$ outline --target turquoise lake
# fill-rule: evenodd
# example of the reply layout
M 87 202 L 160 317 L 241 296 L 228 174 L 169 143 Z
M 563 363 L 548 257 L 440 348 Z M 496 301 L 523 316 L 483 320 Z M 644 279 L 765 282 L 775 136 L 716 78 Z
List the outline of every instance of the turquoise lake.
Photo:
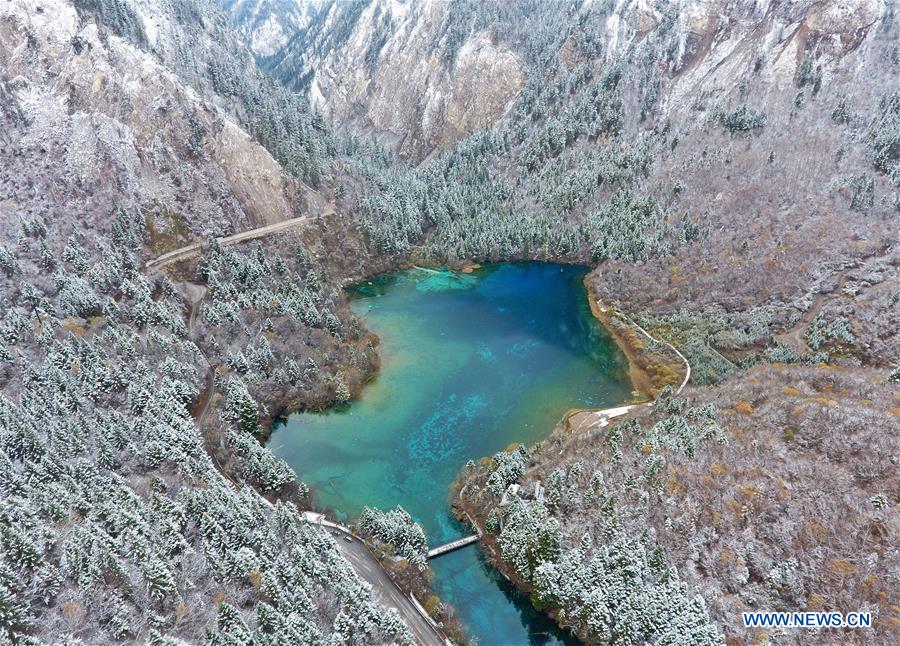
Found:
M 382 371 L 364 390 L 359 400 L 325 413 L 296 413 L 274 430 L 269 446 L 313 489 L 316 502 L 333 509 L 342 517 L 358 515 L 364 505 L 387 509 L 401 504 L 424 528 L 433 547 L 469 533 L 448 512 L 451 483 L 468 460 L 492 454 L 515 442 L 530 444 L 544 439 L 568 409 L 618 405 L 633 397 L 626 359 L 591 313 L 582 280 L 587 270 L 583 267 L 536 263 L 491 264 L 466 275 L 415 269 L 381 276 L 347 289 L 353 308 L 381 339 Z M 477 547 L 468 547 L 430 561 L 436 575 L 434 586 L 441 599 L 454 605 L 470 636 L 484 646 L 561 643 L 568 639 L 553 622 L 533 610 L 526 596 L 516 591 L 483 560 Z

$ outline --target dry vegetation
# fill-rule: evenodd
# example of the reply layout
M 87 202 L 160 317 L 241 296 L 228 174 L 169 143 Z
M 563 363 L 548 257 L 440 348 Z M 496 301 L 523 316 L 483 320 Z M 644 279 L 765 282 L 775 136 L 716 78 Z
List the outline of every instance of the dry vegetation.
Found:
M 900 365 L 897 224 L 900 142 L 897 27 L 892 4 L 858 0 L 835 20 L 824 3 L 743 3 L 700 20 L 690 2 L 611 22 L 606 2 L 572 9 L 564 3 L 455 3 L 441 24 L 473 25 L 519 48 L 528 81 L 504 120 L 412 170 L 375 145 L 334 137 L 308 103 L 264 79 L 214 8 L 201 1 L 154 1 L 159 33 L 152 45 L 133 1 L 101 0 L 51 3 L 25 0 L 0 6 L 0 387 L 3 513 L 0 627 L 13 639 L 109 641 L 178 638 L 247 642 L 255 633 L 300 643 L 321 638 L 357 644 L 407 639 L 400 619 L 376 605 L 348 564 L 285 503 L 272 510 L 262 496 L 306 494 L 291 470 L 260 445 L 268 418 L 286 407 L 323 406 L 350 398 L 377 367 L 377 349 L 339 291 L 344 282 L 420 257 L 436 261 L 532 258 L 601 263 L 590 279 L 592 292 L 689 356 L 695 376 L 685 404 L 666 400 L 644 417 L 576 435 L 555 434 L 541 446 L 467 470 L 465 506 L 487 527 L 504 491 L 489 482 L 503 467 L 502 484 L 553 483 L 547 505 L 518 505 L 515 528 L 548 530 L 534 554 L 501 532 L 485 541 L 516 581 L 536 593 L 535 602 L 590 639 L 620 628 L 602 600 L 620 552 L 641 572 L 640 585 L 628 587 L 625 624 L 645 635 L 759 641 L 736 622 L 742 608 L 873 610 L 874 631 L 824 635 L 827 640 L 890 644 L 900 641 L 898 536 L 900 395 L 888 375 Z M 307 211 L 319 216 L 310 230 L 227 252 L 213 249 L 198 267 L 181 267 L 168 278 L 140 272 L 152 253 Z M 610 318 L 652 393 L 680 381 L 682 365 Z M 469 35 L 455 28 L 433 40 L 435 49 L 452 56 Z M 553 577 L 575 579 L 589 561 L 593 586 L 553 588 Z M 537 570 L 522 554 L 570 568 Z M 653 617 L 672 615 L 686 623 L 658 627 Z M 114 489 L 121 504 L 103 504 Z
M 573 548 L 587 535 L 597 547 L 609 533 L 610 519 L 603 509 L 605 498 L 594 499 L 589 493 L 601 482 L 603 491 L 615 500 L 616 520 L 626 534 L 636 537 L 649 530 L 680 577 L 707 600 L 710 615 L 730 643 L 759 643 L 762 638 L 796 640 L 797 635 L 743 629 L 739 613 L 746 610 L 867 610 L 874 613 L 874 630 L 821 633 L 821 639 L 846 643 L 890 644 L 900 638 L 900 616 L 897 611 L 900 586 L 900 514 L 899 438 L 900 390 L 875 371 L 849 368 L 767 365 L 752 369 L 713 388 L 687 391 L 687 406 L 715 405 L 727 442 L 698 442 L 692 456 L 651 431 L 654 423 L 672 414 L 665 399 L 647 416 L 574 435 L 559 431 L 534 449 L 521 476 L 515 480 L 528 493 L 539 480 L 549 490 L 556 468 L 568 474 L 559 502 L 549 510 L 559 524 L 564 548 Z M 483 524 L 499 498 L 472 493 L 497 466 L 491 463 L 465 473 L 467 508 L 478 511 Z M 616 442 L 616 426 L 622 429 Z
M 686 364 L 667 344 L 657 342 L 647 337 L 633 321 L 616 309 L 608 307 L 594 298 L 593 294 L 589 293 L 590 302 L 592 312 L 603 324 L 626 355 L 629 363 L 629 376 L 637 389 L 652 398 L 667 386 L 678 388 L 686 376 Z

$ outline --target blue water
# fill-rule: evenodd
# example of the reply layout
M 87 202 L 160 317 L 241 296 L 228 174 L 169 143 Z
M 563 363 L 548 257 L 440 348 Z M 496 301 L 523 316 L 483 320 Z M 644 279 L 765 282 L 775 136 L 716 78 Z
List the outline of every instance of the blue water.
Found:
M 296 413 L 273 433 L 271 446 L 313 490 L 317 501 L 343 515 L 357 515 L 365 504 L 388 509 L 400 503 L 424 527 L 432 547 L 462 536 L 467 531 L 450 516 L 448 500 L 451 485 L 466 461 L 495 453 L 514 442 L 530 444 L 543 439 L 569 408 L 602 407 L 622 403 L 632 396 L 626 360 L 590 312 L 582 281 L 585 268 L 537 263 L 508 263 L 488 266 L 468 275 L 412 270 L 382 276 L 349 289 L 352 306 L 381 339 L 382 371 L 365 389 L 360 400 L 322 414 Z M 472 547 L 430 561 L 436 575 L 434 586 L 441 599 L 454 605 L 470 636 L 482 645 L 559 644 L 566 638 L 549 619 L 534 611 L 528 600 L 483 561 L 479 549 Z

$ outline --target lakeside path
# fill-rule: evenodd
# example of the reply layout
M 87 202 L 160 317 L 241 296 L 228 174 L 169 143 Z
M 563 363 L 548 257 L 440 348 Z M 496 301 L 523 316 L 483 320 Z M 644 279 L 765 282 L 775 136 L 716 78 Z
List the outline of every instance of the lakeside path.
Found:
M 579 433 L 594 429 L 607 427 L 611 420 L 625 415 L 633 411 L 654 406 L 655 400 L 596 410 L 582 410 L 576 411 L 565 418 L 565 422 L 569 431 L 575 433 Z M 675 391 L 674 395 L 679 395 L 686 386 L 691 376 L 691 365 L 683 354 L 669 342 L 655 338 L 637 323 L 620 311 L 614 310 L 615 315 L 635 328 L 654 344 L 664 345 L 671 349 L 680 359 L 684 363 L 685 371 L 682 381 Z M 596 306 L 601 314 L 608 314 L 611 310 L 604 306 L 600 300 L 596 300 Z M 633 361 L 629 354 L 629 362 Z
M 395 608 L 409 628 L 416 643 L 429 645 L 446 643 L 438 627 L 416 599 L 403 593 L 389 577 L 382 566 L 362 540 L 347 528 L 328 521 L 315 512 L 307 511 L 303 513 L 309 523 L 319 525 L 322 531 L 332 533 L 339 551 L 360 577 L 370 585 L 373 598 L 378 603 Z M 220 244 L 231 244 L 262 237 L 307 222 L 310 218 L 303 217 L 255 229 L 219 240 Z M 624 415 L 637 408 L 653 404 L 646 403 L 588 412 L 587 427 L 606 426 L 610 419 Z M 214 388 L 213 370 L 209 369 L 204 377 L 204 387 L 195 410 L 198 425 L 202 428 L 211 408 L 211 395 Z M 202 252 L 203 246 L 200 242 L 172 251 L 148 263 L 147 267 L 160 267 L 189 258 Z M 686 371 L 678 392 L 682 390 L 690 377 L 691 367 L 683 355 L 669 343 L 654 338 L 635 322 L 620 313 L 618 314 L 653 343 L 667 346 L 684 362 Z M 187 316 L 189 332 L 193 330 L 204 294 L 200 292 L 189 299 Z M 222 475 L 228 478 L 227 473 L 216 460 L 215 452 L 210 451 Z M 603 313 L 607 311 L 598 300 L 597 305 Z M 241 486 L 232 481 L 235 486 Z
M 338 549 L 344 558 L 350 562 L 356 573 L 371 586 L 373 598 L 377 603 L 397 609 L 409 628 L 417 643 L 426 646 L 443 646 L 448 643 L 439 633 L 433 622 L 413 597 L 404 595 L 388 576 L 381 565 L 369 550 L 362 539 L 343 526 L 326 520 L 322 514 L 306 511 L 303 515 L 309 523 L 321 526 L 323 531 L 330 531 L 334 536 Z
M 413 596 L 406 596 L 389 577 L 381 565 L 362 540 L 345 527 L 326 520 L 322 514 L 305 510 L 303 514 L 308 523 L 320 526 L 323 531 L 331 531 L 334 536 L 338 550 L 360 577 L 370 585 L 373 598 L 377 603 L 397 610 L 409 629 L 418 646 L 445 646 L 449 643 L 424 609 Z M 208 366 L 204 379 L 204 384 L 193 414 L 197 426 L 202 433 L 211 404 L 214 387 L 214 368 L 205 356 Z M 204 293 L 201 291 L 198 297 L 190 300 L 188 315 L 188 330 L 192 331 Z M 220 473 L 236 488 L 242 487 L 231 478 L 219 462 L 214 451 L 206 447 Z M 261 497 L 265 504 L 272 506 L 271 502 Z
M 668 346 L 681 360 L 685 366 L 685 375 L 681 383 L 674 394 L 679 395 L 689 381 L 691 374 L 691 368 L 690 364 L 684 355 L 673 345 L 666 341 L 658 339 L 652 336 L 642 327 L 633 320 L 620 311 L 616 310 L 615 314 L 627 322 L 632 325 L 653 343 Z M 607 313 L 609 310 L 598 299 L 596 303 L 601 313 Z

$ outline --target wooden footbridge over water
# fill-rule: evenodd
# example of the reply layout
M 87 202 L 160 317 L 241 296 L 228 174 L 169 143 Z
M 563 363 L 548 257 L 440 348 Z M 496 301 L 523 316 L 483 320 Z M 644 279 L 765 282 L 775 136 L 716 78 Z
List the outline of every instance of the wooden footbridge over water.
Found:
M 474 533 L 473 535 L 467 536 L 430 550 L 427 554 L 427 558 L 431 559 L 461 548 L 479 541 L 480 536 Z

